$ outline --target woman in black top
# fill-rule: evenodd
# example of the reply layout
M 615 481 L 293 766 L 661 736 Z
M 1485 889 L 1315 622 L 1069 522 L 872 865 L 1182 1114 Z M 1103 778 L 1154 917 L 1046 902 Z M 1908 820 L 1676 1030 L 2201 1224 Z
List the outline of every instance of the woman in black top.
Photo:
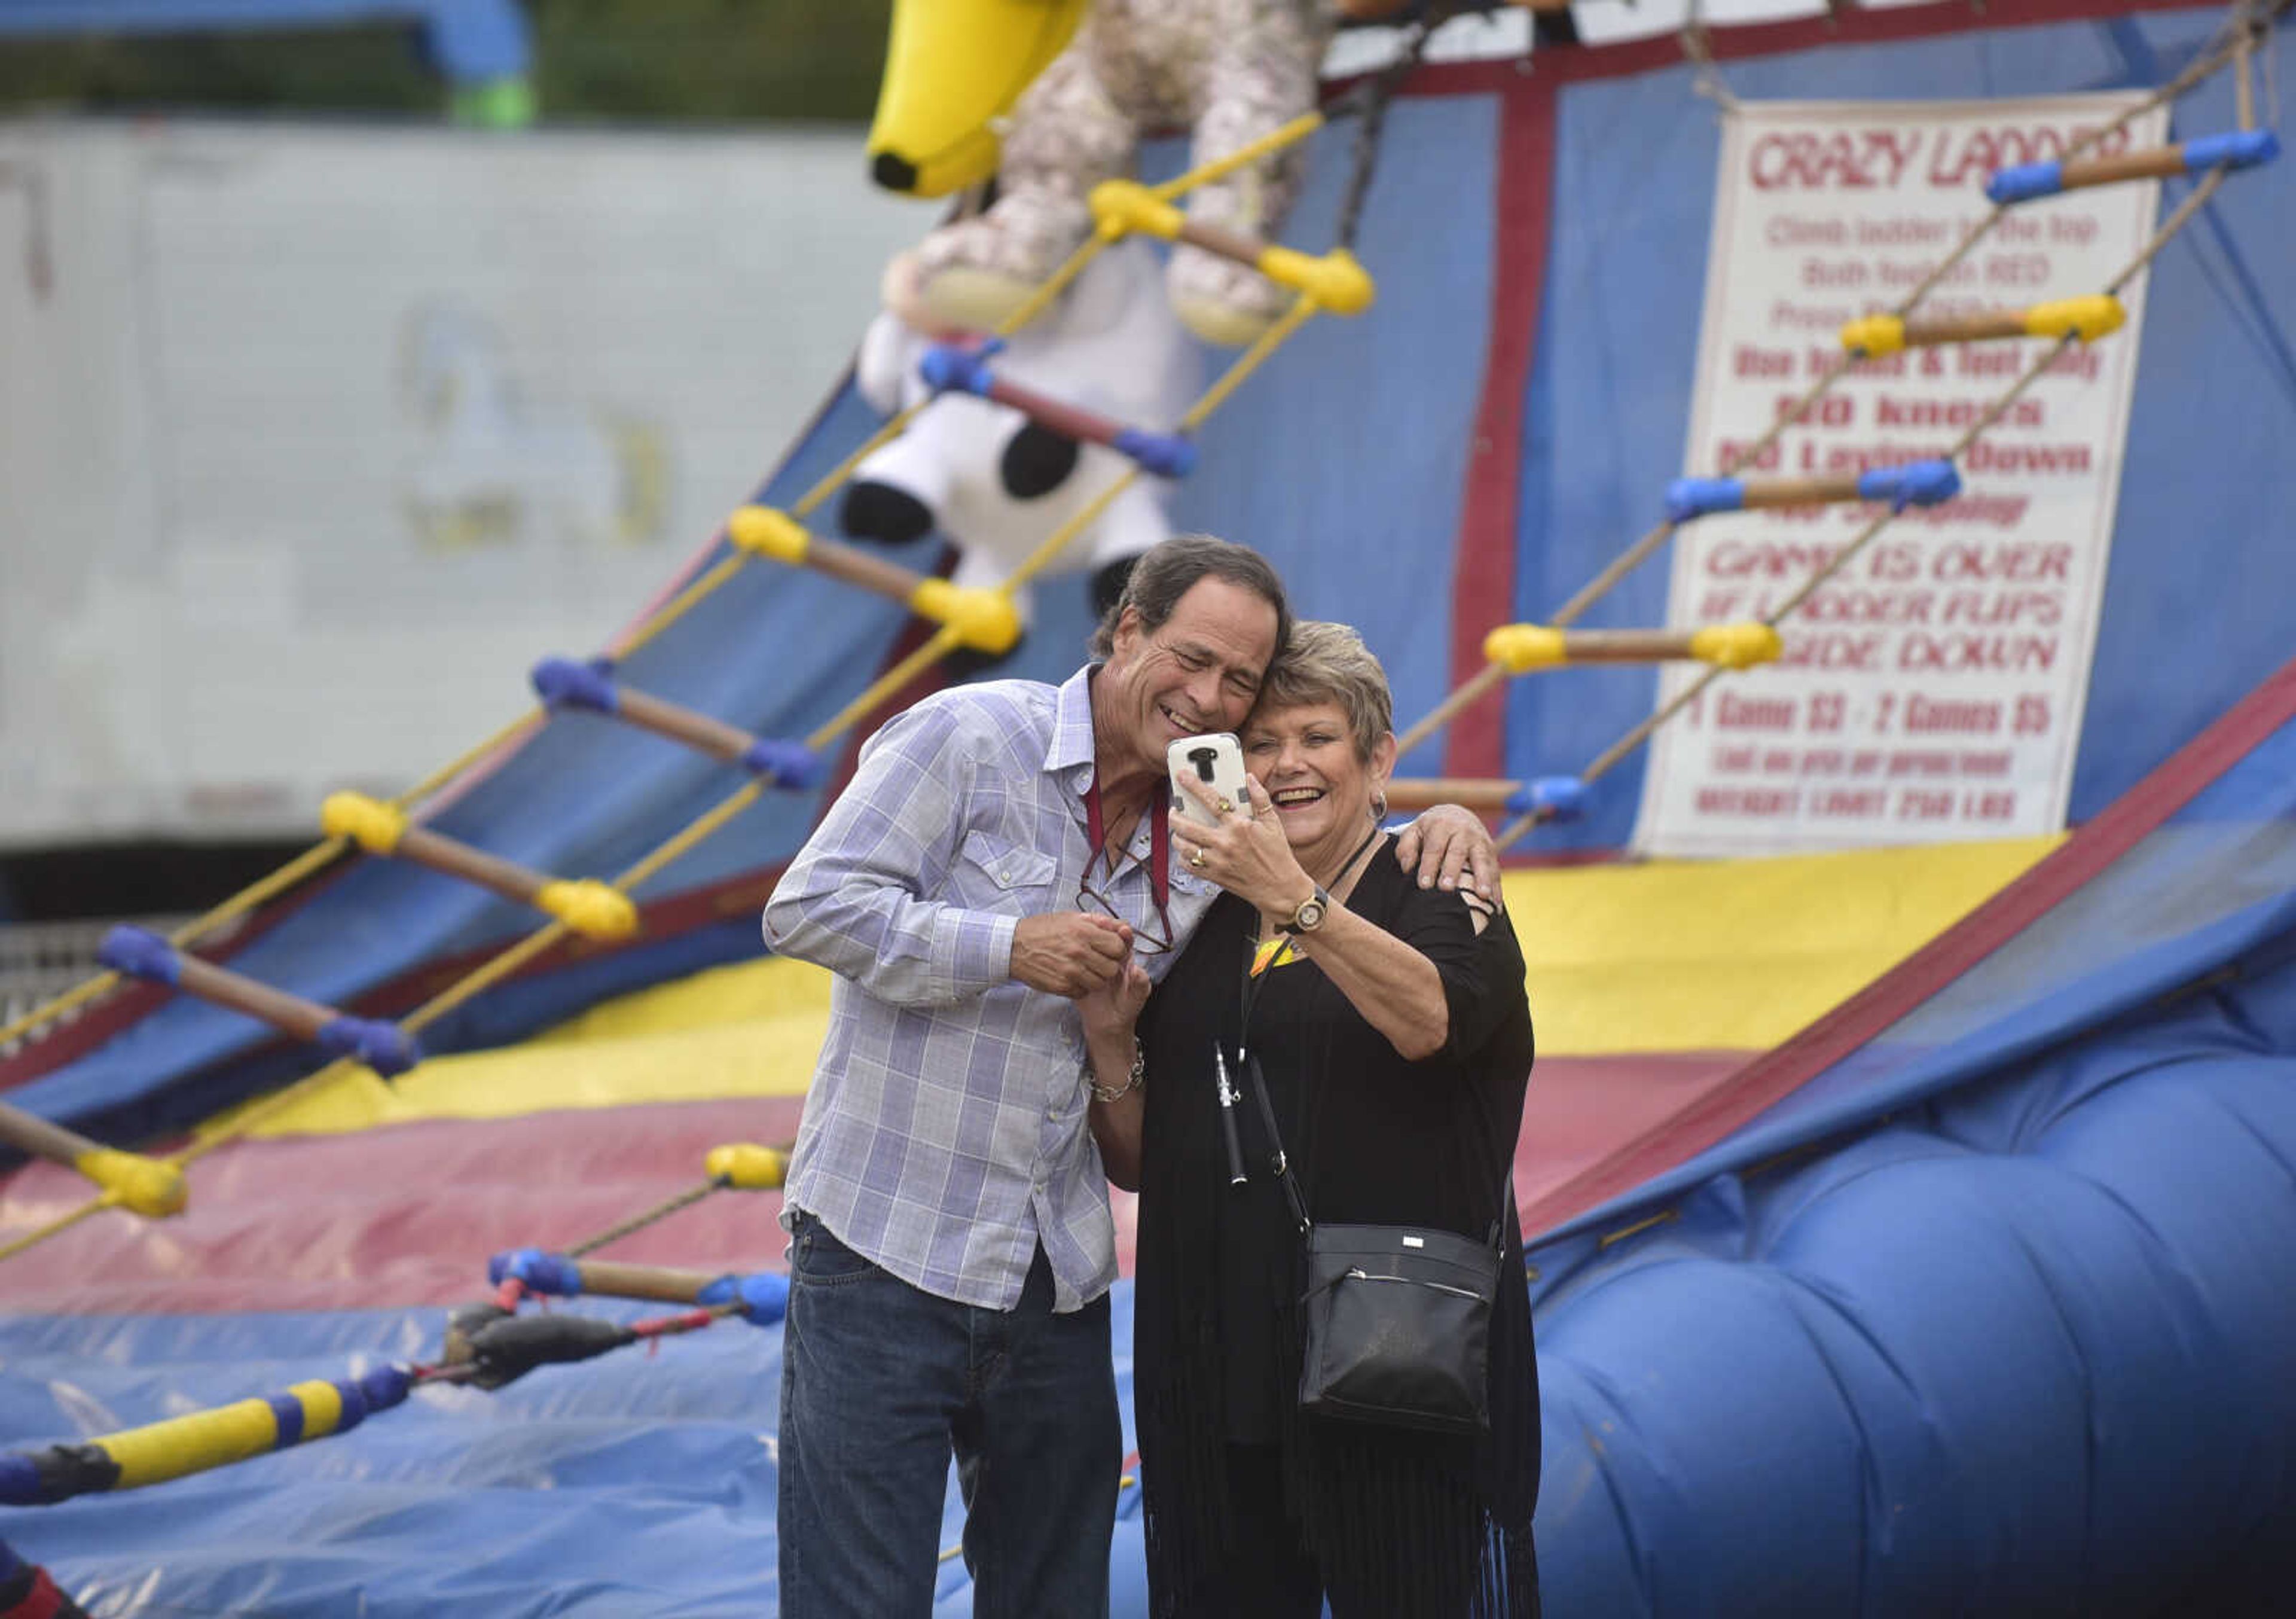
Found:
M 1336 1618 L 1524 1619 L 1538 1610 L 1531 1523 L 1539 1469 L 1536 1368 L 1519 1231 L 1505 1186 L 1533 1053 L 1522 960 L 1508 921 L 1467 893 L 1421 889 L 1396 860 L 1380 823 L 1396 747 L 1385 674 L 1351 629 L 1303 622 L 1274 667 L 1243 737 L 1251 800 L 1208 829 L 1176 816 L 1172 834 L 1188 864 L 1225 890 L 1152 999 L 1140 970 L 1081 1002 L 1094 1072 L 1094 1128 L 1112 1180 L 1140 1189 L 1134 1385 L 1153 1613 L 1163 1615 L 1315 1615 L 1327 1594 Z M 1216 1044 L 1234 1077 L 1248 1044 L 1310 1215 L 1320 1222 L 1430 1223 L 1480 1239 L 1504 1216 L 1504 1256 L 1489 1345 L 1490 1432 L 1470 1439 L 1308 1416 L 1297 1409 L 1300 1237 L 1275 1177 L 1256 1098 L 1232 1107 L 1249 1179 L 1234 1187 L 1215 1066 Z

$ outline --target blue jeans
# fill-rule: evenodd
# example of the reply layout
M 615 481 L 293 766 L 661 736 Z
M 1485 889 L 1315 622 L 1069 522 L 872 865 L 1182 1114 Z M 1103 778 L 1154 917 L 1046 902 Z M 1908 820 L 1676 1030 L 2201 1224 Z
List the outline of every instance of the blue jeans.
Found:
M 967 1510 L 963 1551 L 973 1581 L 976 1619 L 1105 1615 L 1121 1444 L 1105 1295 L 1074 1313 L 1054 1315 L 1050 1265 L 1039 1248 L 1016 1309 L 1006 1311 L 966 1305 L 922 1292 L 852 1252 L 810 1214 L 800 1214 L 793 1227 L 779 1434 L 780 1610 L 786 1619 L 928 1619 L 934 1602 L 947 1467 L 953 1449 Z

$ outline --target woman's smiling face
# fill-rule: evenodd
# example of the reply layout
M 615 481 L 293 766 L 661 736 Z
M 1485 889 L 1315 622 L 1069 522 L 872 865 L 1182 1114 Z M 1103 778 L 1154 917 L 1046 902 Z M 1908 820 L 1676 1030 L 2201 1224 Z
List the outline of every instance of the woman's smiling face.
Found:
M 1360 756 L 1347 713 L 1339 703 L 1326 701 L 1255 712 L 1241 735 L 1247 767 L 1268 793 L 1288 841 L 1312 874 L 1317 867 L 1307 856 L 1312 851 L 1341 859 L 1345 849 L 1323 850 L 1324 843 L 1351 845 L 1370 825 L 1372 798 L 1377 788 L 1372 766 Z

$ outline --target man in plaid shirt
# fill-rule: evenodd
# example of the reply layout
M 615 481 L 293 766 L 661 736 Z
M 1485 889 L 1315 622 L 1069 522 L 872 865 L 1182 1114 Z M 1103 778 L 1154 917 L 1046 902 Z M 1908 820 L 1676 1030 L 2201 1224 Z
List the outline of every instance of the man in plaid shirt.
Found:
M 1072 999 L 1114 982 L 1134 957 L 1160 978 L 1218 891 L 1171 860 L 1166 748 L 1175 738 L 1241 728 L 1291 622 L 1279 579 L 1258 553 L 1205 536 L 1171 539 L 1142 557 L 1093 644 L 1096 660 L 1061 686 L 1000 680 L 936 693 L 885 725 L 765 909 L 764 933 L 774 949 L 833 969 L 832 1014 L 791 1164 L 783 1220 L 792 1235 L 779 1444 L 780 1606 L 789 1619 L 929 1615 L 934 1599 L 946 1472 L 953 1447 L 968 1508 L 964 1541 L 977 1616 L 1104 1614 L 1120 1448 L 1107 1293 L 1117 1270 L 1105 1180 L 1087 1126 L 1085 1049 Z M 1423 851 L 1422 877 L 1496 888 L 1496 859 L 1481 823 L 1456 810 Z

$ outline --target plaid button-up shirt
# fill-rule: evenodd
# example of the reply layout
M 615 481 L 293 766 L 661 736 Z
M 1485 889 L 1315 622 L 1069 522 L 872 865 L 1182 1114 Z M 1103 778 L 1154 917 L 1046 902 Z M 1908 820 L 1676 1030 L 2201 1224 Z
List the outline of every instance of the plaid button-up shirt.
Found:
M 1083 1034 L 1074 1005 L 1008 976 L 1013 932 L 1021 916 L 1072 908 L 1091 859 L 1084 800 L 1095 772 L 1088 667 L 1058 688 L 1023 680 L 971 685 L 931 695 L 885 725 L 863 749 L 857 772 L 780 883 L 763 916 L 769 945 L 834 971 L 831 1023 L 806 1103 L 786 1187 L 784 1222 L 800 1208 L 817 1217 L 845 1245 L 921 1289 L 964 1303 L 1012 1309 L 1040 1241 L 1054 1274 L 1056 1311 L 1073 1311 L 1106 1291 L 1117 1271 L 1103 1163 L 1087 1130 Z M 1097 866 L 1091 879 L 1125 919 L 1162 933 L 1149 881 L 1150 818 L 1143 816 L 1119 875 Z M 1136 957 L 1160 978 L 1218 891 L 1174 866 L 1167 908 L 1177 948 Z

